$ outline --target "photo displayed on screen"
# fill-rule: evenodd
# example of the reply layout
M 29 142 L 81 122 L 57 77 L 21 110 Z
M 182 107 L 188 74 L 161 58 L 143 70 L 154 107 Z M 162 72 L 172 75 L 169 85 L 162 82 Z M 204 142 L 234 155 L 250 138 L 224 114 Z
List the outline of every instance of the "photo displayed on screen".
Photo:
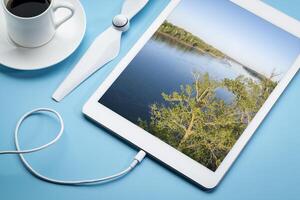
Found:
M 209 169 L 215 171 L 285 74 L 294 63 L 300 52 L 300 39 L 227 0 L 182 0 L 143 48 L 102 97 L 99 102 L 128 120 L 147 131 Z

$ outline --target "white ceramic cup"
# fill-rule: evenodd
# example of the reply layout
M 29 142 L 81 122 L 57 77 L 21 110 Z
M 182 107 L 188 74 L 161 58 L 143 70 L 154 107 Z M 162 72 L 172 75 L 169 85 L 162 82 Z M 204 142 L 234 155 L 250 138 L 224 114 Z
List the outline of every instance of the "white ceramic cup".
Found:
M 47 43 L 52 39 L 55 34 L 56 30 L 65 22 L 69 20 L 74 14 L 75 10 L 72 4 L 65 2 L 53 2 L 57 0 L 51 0 L 49 7 L 42 13 L 36 16 L 32 17 L 21 17 L 17 16 L 10 12 L 7 8 L 7 4 L 9 0 L 1 0 L 5 16 L 8 34 L 12 41 L 19 45 L 23 47 L 27 47 L 32 48 L 41 46 Z M 67 9 L 71 11 L 65 16 L 60 19 L 56 19 L 55 12 L 61 8 Z

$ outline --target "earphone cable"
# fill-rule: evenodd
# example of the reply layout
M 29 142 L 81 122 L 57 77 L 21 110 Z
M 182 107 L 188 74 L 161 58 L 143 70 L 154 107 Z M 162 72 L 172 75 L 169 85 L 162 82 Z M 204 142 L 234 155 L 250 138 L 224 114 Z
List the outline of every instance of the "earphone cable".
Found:
M 95 179 L 77 180 L 61 180 L 50 178 L 41 174 L 35 170 L 25 158 L 23 154 L 33 153 L 44 149 L 56 143 L 60 139 L 63 134 L 64 130 L 64 123 L 62 118 L 60 114 L 56 111 L 52 109 L 46 108 L 37 108 L 23 115 L 18 122 L 16 126 L 14 135 L 16 150 L 8 151 L 0 151 L 0 155 L 9 154 L 17 154 L 20 158 L 22 163 L 31 174 L 40 179 L 44 181 L 56 184 L 69 185 L 79 185 L 94 184 L 108 182 L 122 177 L 127 174 L 131 171 L 143 160 L 147 153 L 141 150 L 137 153 L 129 167 L 122 171 L 113 175 L 102 178 Z M 32 149 L 24 150 L 20 150 L 19 139 L 19 131 L 20 127 L 25 120 L 27 118 L 32 115 L 41 112 L 46 112 L 54 114 L 58 118 L 60 125 L 60 129 L 57 135 L 53 140 L 46 144 Z

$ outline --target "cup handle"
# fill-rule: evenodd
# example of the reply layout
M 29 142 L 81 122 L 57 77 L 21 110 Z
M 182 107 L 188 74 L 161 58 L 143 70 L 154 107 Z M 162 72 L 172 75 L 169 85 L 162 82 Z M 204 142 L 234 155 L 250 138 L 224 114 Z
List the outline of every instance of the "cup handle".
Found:
M 75 12 L 74 6 L 71 4 L 67 2 L 58 2 L 60 3 L 56 3 L 53 7 L 53 12 L 55 13 L 58 9 L 63 8 L 67 9 L 71 11 L 68 15 L 64 16 L 63 18 L 56 21 L 54 21 L 54 23 L 55 29 L 59 28 L 63 23 L 67 21 L 71 18 L 72 18 Z

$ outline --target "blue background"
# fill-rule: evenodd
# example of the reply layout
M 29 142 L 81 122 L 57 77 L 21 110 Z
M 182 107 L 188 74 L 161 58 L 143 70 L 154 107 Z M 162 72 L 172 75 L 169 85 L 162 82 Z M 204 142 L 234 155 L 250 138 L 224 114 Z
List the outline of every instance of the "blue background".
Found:
M 299 87 L 300 83 L 300 75 L 298 74 L 272 110 L 218 188 L 211 192 L 205 192 L 156 162 L 148 158 L 132 173 L 120 180 L 107 184 L 91 186 L 78 187 L 55 185 L 43 182 L 31 176 L 21 164 L 17 156 L 7 155 L 0 157 L 0 199 L 114 199 L 233 199 L 299 199 L 300 193 L 300 129 L 299 125 L 300 99 Z M 132 23 L 132 29 L 124 36 L 120 57 L 99 71 L 62 102 L 57 104 L 49 98 L 55 89 L 76 63 L 96 36 L 110 25 L 111 18 L 119 12 L 122 4 L 122 0 L 109 1 L 105 0 L 89 1 L 81 1 L 86 9 L 87 19 L 87 29 L 86 36 L 78 50 L 71 56 L 60 64 L 44 70 L 29 72 L 11 70 L 0 66 L 0 149 L 14 149 L 13 132 L 17 120 L 23 113 L 40 106 L 53 108 L 62 113 L 66 127 L 65 135 L 57 144 L 41 152 L 26 156 L 35 168 L 50 177 L 61 179 L 73 179 L 101 177 L 119 171 L 128 165 L 137 151 L 104 130 L 86 120 L 81 111 L 83 105 L 94 91 L 147 28 L 168 2 L 168 0 L 151 0 L 147 7 Z M 26 121 L 21 130 L 21 141 L 23 149 L 40 145 L 53 138 L 59 127 L 54 119 L 46 116 L 35 116 Z M 268 3 L 294 17 L 300 19 L 300 4 L 298 0 L 267 0 Z

